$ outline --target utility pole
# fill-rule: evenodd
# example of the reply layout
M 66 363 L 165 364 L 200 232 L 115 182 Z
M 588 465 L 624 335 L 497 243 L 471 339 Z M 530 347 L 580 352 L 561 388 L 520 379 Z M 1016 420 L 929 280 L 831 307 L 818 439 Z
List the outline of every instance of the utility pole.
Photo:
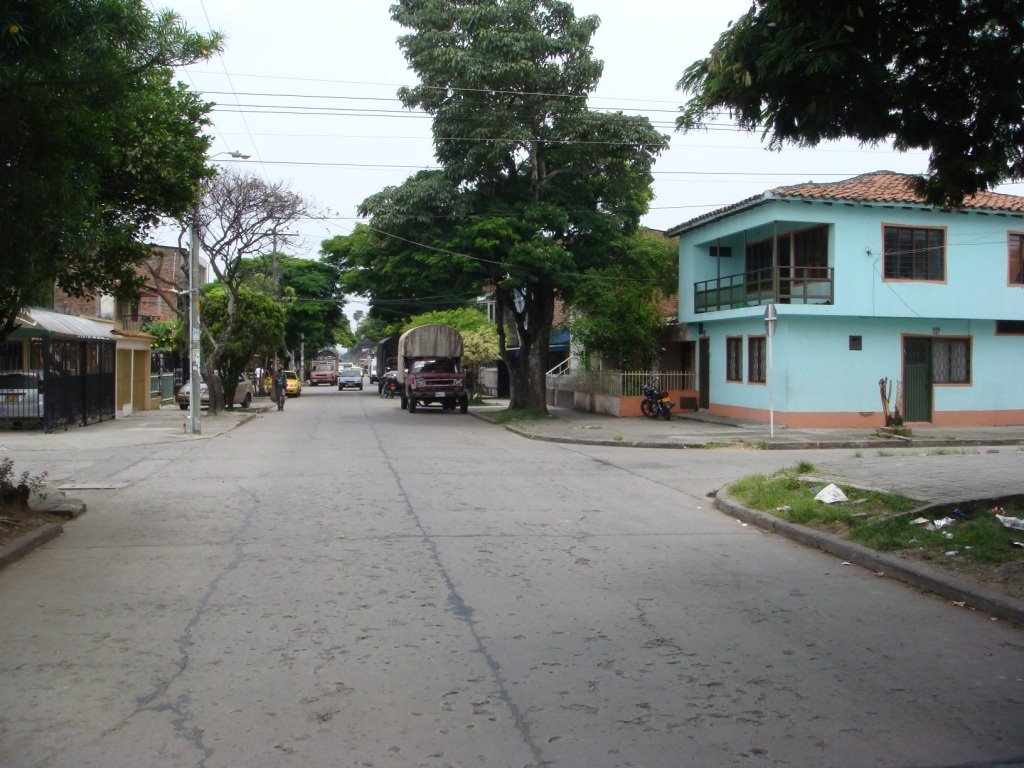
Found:
M 200 348 L 200 312 L 198 296 L 199 286 L 199 243 L 200 239 L 199 204 L 194 207 L 192 219 L 189 270 L 189 340 L 190 386 L 189 415 L 187 433 L 194 434 L 201 434 L 200 407 Z

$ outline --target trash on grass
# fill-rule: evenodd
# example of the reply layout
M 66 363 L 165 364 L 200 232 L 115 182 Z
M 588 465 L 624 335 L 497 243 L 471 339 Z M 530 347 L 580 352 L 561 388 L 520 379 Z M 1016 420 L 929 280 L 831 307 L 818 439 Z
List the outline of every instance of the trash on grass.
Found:
M 949 551 L 946 551 L 945 554 L 948 557 L 955 557 L 959 555 L 959 551 L 957 550 L 953 550 Z
M 783 505 L 776 508 L 776 511 L 781 512 L 788 512 L 792 510 L 791 506 L 789 505 Z
M 909 522 L 913 525 L 924 525 L 930 523 L 928 519 L 923 517 L 919 517 Z
M 817 494 L 814 498 L 816 501 L 820 501 L 829 504 L 839 503 L 848 501 L 848 497 L 845 494 L 836 484 L 830 483 Z
M 1002 515 L 998 511 L 995 516 L 1004 527 L 1013 529 L 1024 530 L 1024 519 Z
M 939 529 L 953 525 L 957 521 L 952 517 L 945 517 L 934 521 L 934 526 Z

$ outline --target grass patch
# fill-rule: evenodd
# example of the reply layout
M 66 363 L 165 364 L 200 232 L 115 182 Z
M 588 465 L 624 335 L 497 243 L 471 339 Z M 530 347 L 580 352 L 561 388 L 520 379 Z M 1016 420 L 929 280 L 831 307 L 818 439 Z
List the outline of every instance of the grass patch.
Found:
M 490 415 L 491 420 L 498 424 L 512 424 L 524 422 L 541 421 L 547 420 L 553 418 L 551 415 L 536 409 L 512 410 L 497 411 Z
M 849 501 L 837 504 L 827 504 L 813 500 L 823 484 L 800 481 L 799 476 L 809 471 L 803 464 L 796 468 L 782 471 L 770 476 L 758 475 L 748 476 L 730 486 L 728 491 L 745 506 L 771 513 L 788 521 L 827 531 L 879 551 L 895 552 L 899 551 L 912 552 L 923 559 L 946 560 L 952 557 L 965 562 L 995 564 L 1024 559 L 1024 549 L 1014 546 L 1014 541 L 1024 541 L 1024 532 L 1003 527 L 989 508 L 962 505 L 953 525 L 937 528 L 931 524 L 912 524 L 916 516 L 908 514 L 920 504 L 898 494 L 882 493 L 841 485 Z M 1024 518 L 1024 505 L 1007 505 L 1004 515 Z M 936 513 L 925 515 L 931 522 L 945 515 Z

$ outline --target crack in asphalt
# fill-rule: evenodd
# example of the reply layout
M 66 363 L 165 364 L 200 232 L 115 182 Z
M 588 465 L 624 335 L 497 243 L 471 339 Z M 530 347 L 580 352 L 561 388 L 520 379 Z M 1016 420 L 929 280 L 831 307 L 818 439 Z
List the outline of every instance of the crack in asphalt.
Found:
M 189 653 L 193 643 L 192 633 L 205 614 L 211 599 L 217 592 L 221 583 L 245 559 L 245 545 L 241 542 L 251 528 L 258 511 L 259 499 L 252 496 L 250 506 L 239 525 L 231 534 L 226 541 L 234 546 L 234 557 L 211 580 L 197 602 L 194 612 L 176 641 L 180 657 L 174 662 L 175 671 L 165 680 L 157 684 L 150 693 L 136 698 L 137 709 L 124 722 L 140 712 L 171 713 L 175 716 L 172 723 L 175 735 L 182 737 L 200 753 L 201 757 L 196 763 L 197 768 L 204 768 L 213 753 L 203 742 L 203 729 L 196 724 L 191 708 L 191 697 L 186 693 L 167 701 L 161 701 L 168 693 L 172 685 L 182 677 L 189 665 Z
M 463 599 L 443 562 L 434 537 L 427 532 L 390 458 L 383 449 L 375 429 L 371 425 L 371 430 L 386 465 L 393 476 L 406 512 L 420 533 L 420 537 L 430 552 L 430 556 L 448 591 L 448 603 L 453 613 L 465 623 L 476 646 L 475 650 L 485 661 L 497 688 L 497 697 L 509 711 L 516 729 L 531 752 L 536 766 L 546 765 L 540 748 L 532 738 L 530 724 L 512 697 L 500 664 L 490 651 L 477 629 L 472 607 Z

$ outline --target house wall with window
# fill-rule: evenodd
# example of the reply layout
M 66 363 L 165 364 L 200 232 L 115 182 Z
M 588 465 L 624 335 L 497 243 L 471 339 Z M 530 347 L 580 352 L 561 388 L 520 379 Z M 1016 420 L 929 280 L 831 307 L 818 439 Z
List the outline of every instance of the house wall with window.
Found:
M 711 412 L 766 421 L 773 411 L 778 424 L 794 426 L 882 426 L 883 420 L 879 380 L 893 381 L 892 401 L 908 421 L 937 424 L 1024 424 L 1024 391 L 1016 384 L 1024 373 L 1024 197 L 984 193 L 966 202 L 963 211 L 933 210 L 916 197 L 906 176 L 881 171 L 841 182 L 778 188 L 690 221 L 668 232 L 680 237 L 680 319 L 702 346 L 701 400 Z M 764 317 L 767 304 L 773 304 L 778 314 L 775 337 L 767 339 Z

